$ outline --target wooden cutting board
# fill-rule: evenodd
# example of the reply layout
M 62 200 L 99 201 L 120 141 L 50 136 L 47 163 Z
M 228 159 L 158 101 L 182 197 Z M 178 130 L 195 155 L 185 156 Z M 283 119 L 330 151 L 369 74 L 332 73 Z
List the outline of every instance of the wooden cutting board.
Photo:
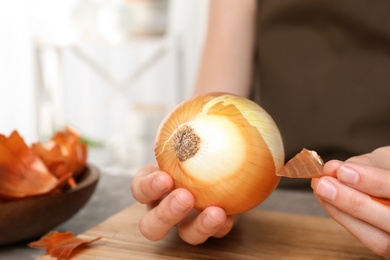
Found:
M 210 239 L 204 244 L 197 246 L 191 246 L 181 241 L 177 235 L 176 230 L 172 230 L 164 240 L 156 242 L 149 241 L 142 236 L 138 229 L 138 222 L 145 210 L 144 206 L 136 204 L 113 216 L 100 224 L 79 235 L 80 238 L 90 239 L 102 236 L 102 239 L 74 253 L 72 259 L 89 260 L 158 259 L 382 259 L 372 253 L 353 237 L 342 227 L 330 218 L 257 210 L 253 210 L 244 214 L 236 228 L 226 237 L 222 239 Z M 45 255 L 39 258 L 39 260 L 55 259 Z

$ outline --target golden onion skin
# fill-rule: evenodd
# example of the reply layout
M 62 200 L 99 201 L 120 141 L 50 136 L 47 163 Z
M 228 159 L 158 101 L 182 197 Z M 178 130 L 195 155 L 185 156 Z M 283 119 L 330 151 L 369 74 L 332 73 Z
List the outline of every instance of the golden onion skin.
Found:
M 272 193 L 281 179 L 276 174 L 284 164 L 284 152 L 282 139 L 279 130 L 270 115 L 256 103 L 245 98 L 227 93 L 210 93 L 197 96 L 182 103 L 168 115 L 161 123 L 156 137 L 155 148 L 155 156 L 161 170 L 167 172 L 174 180 L 176 188 L 184 188 L 190 191 L 196 199 L 195 209 L 202 210 L 210 206 L 217 206 L 223 208 L 228 215 L 238 214 L 249 210 L 260 204 Z M 182 135 L 177 135 L 179 129 L 184 129 L 183 126 L 188 126 L 199 138 L 196 154 L 184 159 L 176 154 L 177 140 L 182 139 Z

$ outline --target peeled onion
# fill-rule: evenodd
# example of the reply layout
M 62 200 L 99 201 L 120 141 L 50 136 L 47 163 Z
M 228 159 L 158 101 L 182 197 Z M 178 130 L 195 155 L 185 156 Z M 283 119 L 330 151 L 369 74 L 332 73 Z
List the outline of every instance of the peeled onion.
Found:
M 244 212 L 255 207 L 261 203 L 274 191 L 280 180 L 276 174 L 284 164 L 284 148 L 279 130 L 270 115 L 256 103 L 240 96 L 224 93 L 210 93 L 195 97 L 184 102 L 171 112 L 161 123 L 156 137 L 155 148 L 155 155 L 160 169 L 170 174 L 174 180 L 176 188 L 184 188 L 190 191 L 196 199 L 195 208 L 201 210 L 210 206 L 217 206 L 223 208 L 227 214 L 236 214 Z

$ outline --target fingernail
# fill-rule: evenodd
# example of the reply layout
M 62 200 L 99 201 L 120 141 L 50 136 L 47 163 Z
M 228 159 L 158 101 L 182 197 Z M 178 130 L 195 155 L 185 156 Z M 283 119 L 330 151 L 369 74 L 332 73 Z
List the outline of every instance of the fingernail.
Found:
M 204 218 L 203 221 L 204 226 L 209 228 L 213 228 L 221 224 L 221 223 L 218 222 L 214 220 L 207 214 Z
M 337 176 L 339 180 L 345 183 L 350 184 L 357 184 L 359 180 L 359 174 L 352 168 L 347 164 L 347 165 L 342 165 L 339 170 Z
M 176 212 L 180 213 L 186 211 L 189 207 L 189 205 L 185 204 L 182 199 L 178 196 L 176 196 L 172 199 L 171 204 L 171 209 Z
M 332 201 L 333 200 L 337 197 L 336 196 L 337 191 L 334 185 L 330 182 L 326 180 L 320 180 L 317 187 L 316 192 L 316 194 L 324 198 Z

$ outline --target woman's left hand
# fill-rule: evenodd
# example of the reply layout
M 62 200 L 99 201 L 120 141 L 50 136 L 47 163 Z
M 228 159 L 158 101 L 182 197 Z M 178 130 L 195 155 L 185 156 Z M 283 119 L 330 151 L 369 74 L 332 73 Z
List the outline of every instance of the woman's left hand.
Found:
M 333 160 L 326 163 L 324 167 L 324 173 L 329 176 L 318 178 L 312 180 L 312 185 L 315 195 L 329 215 L 342 225 L 368 248 L 375 253 L 384 257 L 390 260 L 390 146 L 377 149 L 370 153 L 350 158 L 344 162 Z M 387 204 L 382 203 L 375 200 L 376 197 L 388 199 Z

